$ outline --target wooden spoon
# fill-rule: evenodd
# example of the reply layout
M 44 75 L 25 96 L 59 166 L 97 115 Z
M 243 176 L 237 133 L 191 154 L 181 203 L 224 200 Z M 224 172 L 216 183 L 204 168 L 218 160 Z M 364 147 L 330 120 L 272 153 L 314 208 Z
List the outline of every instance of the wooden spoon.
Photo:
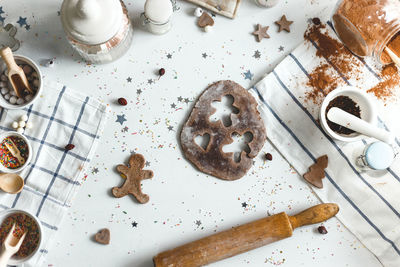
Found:
M 9 173 L 2 173 L 4 174 L 0 174 L 0 189 L 7 193 L 14 194 L 21 192 L 24 186 L 24 179 L 18 175 L 17 174 Z
M 15 92 L 18 97 L 24 97 L 23 92 L 26 88 L 29 92 L 33 94 L 34 93 L 30 86 L 25 74 L 21 67 L 17 65 L 14 58 L 11 49 L 8 47 L 6 47 L 0 50 L 0 52 L 1 57 L 2 57 L 6 64 L 8 69 L 8 77 L 11 84 Z

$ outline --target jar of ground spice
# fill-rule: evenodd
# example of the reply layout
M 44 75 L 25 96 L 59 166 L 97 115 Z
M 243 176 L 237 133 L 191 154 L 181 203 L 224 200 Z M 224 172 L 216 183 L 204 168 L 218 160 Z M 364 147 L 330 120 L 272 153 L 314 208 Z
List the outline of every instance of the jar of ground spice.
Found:
M 384 50 L 386 46 L 392 49 L 394 53 L 400 55 L 400 1 L 396 0 L 340 0 L 337 4 L 332 19 L 335 30 L 341 40 L 352 52 L 361 57 L 370 56 L 374 57 L 383 64 L 391 63 L 391 60 Z

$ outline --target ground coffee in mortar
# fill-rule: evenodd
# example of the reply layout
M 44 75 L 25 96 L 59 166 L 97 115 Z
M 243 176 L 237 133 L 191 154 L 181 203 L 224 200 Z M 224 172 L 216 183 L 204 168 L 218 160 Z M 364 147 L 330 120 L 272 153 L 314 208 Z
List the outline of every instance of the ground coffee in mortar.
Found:
M 359 118 L 361 118 L 361 113 L 360 108 L 350 97 L 346 96 L 339 96 L 335 98 L 328 104 L 328 105 L 326 109 L 326 114 L 325 114 L 328 125 L 331 129 L 337 133 L 347 135 L 354 133 L 354 131 L 337 124 L 332 122 L 328 120 L 327 115 L 329 111 L 332 107 L 336 107 L 341 109 Z

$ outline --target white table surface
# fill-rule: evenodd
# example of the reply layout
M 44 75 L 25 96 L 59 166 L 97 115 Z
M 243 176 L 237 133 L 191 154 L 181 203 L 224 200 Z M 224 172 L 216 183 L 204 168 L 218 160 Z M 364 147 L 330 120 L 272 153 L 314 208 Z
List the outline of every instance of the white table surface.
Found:
M 152 267 L 152 257 L 162 251 L 231 227 L 283 211 L 293 214 L 320 202 L 303 180 L 268 142 L 245 177 L 235 182 L 226 182 L 200 173 L 183 157 L 178 140 L 179 130 L 192 108 L 194 99 L 212 82 L 223 79 L 231 79 L 248 88 L 269 71 L 302 41 L 308 18 L 331 13 L 335 0 L 300 0 L 282 1 L 272 9 L 259 8 L 251 0 L 243 1 L 235 21 L 217 15 L 212 33 L 205 33 L 196 26 L 196 19 L 192 14 L 195 6 L 182 1 L 178 3 L 181 8 L 174 16 L 172 31 L 163 36 L 156 36 L 144 31 L 139 18 L 145 1 L 125 1 L 135 28 L 132 47 L 122 59 L 107 65 L 86 65 L 66 42 L 58 16 L 61 0 L 26 1 L 20 0 L 2 0 L 0 4 L 5 22 L 17 25 L 17 37 L 22 43 L 18 53 L 28 56 L 39 62 L 56 56 L 56 67 L 41 69 L 47 79 L 55 80 L 95 97 L 111 106 L 110 118 L 96 154 L 85 173 L 83 184 L 58 233 L 53 247 L 49 249 L 46 266 L 127 266 Z M 329 233 L 323 236 L 316 231 L 317 225 L 295 230 L 294 235 L 290 238 L 211 265 L 213 266 L 381 266 L 377 259 L 335 218 L 324 223 Z M 111 188 L 121 184 L 122 180 L 115 170 L 116 165 L 127 161 L 131 151 L 144 154 L 155 174 L 154 179 L 143 181 L 143 190 L 150 195 L 150 202 L 142 206 L 128 196 L 117 200 L 110 193 Z M 92 242 L 92 236 L 104 226 L 111 230 L 111 245 L 105 246 Z M 257 23 L 270 26 L 270 39 L 257 43 L 251 33 Z M 294 22 L 289 33 L 278 33 L 274 22 L 284 14 Z M 125 108 L 115 104 L 118 97 L 125 97 L 130 102 Z M 265 162 L 262 156 L 267 152 L 273 153 L 273 161 Z M 162 67 L 166 69 L 166 75 L 159 79 L 155 73 Z M 128 120 L 121 125 L 115 119 L 122 113 Z M 19 17 L 26 18 L 27 28 L 18 26 Z M 245 74 L 248 70 L 254 75 L 251 80 Z

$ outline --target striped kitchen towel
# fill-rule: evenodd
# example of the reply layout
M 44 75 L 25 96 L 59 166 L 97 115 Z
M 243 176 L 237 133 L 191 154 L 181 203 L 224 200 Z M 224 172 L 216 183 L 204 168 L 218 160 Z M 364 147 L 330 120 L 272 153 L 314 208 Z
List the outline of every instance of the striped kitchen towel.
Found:
M 37 216 L 41 222 L 44 233 L 43 245 L 39 253 L 29 262 L 28 266 L 41 266 L 51 244 L 55 239 L 58 228 L 80 185 L 83 171 L 93 156 L 106 120 L 106 105 L 57 83 L 46 82 L 41 96 L 34 104 L 22 110 L 1 110 L 0 131 L 10 131 L 12 122 L 19 119 L 23 114 L 27 114 L 34 127 L 26 130 L 24 134 L 31 142 L 33 150 L 33 155 L 31 164 L 19 174 L 25 179 L 25 187 L 21 193 L 13 195 L 0 192 L 0 210 L 16 208 L 25 210 Z M 73 150 L 67 151 L 63 148 L 70 143 L 76 145 Z
M 400 266 L 400 164 L 398 160 L 381 176 L 377 176 L 372 173 L 358 171 L 355 163 L 355 158 L 366 143 L 374 141 L 368 138 L 354 143 L 343 143 L 332 140 L 322 129 L 318 121 L 318 114 L 320 102 L 307 100 L 306 94 L 316 89 L 311 85 L 316 83 L 313 74 L 318 67 L 324 65 L 329 76 L 336 85 L 352 85 L 365 90 L 387 81 L 382 81 L 381 70 L 350 53 L 346 55 L 347 59 L 339 59 L 343 56 L 338 52 L 335 58 L 326 56 L 323 46 L 325 41 L 313 39 L 313 34 L 307 39 L 276 67 L 274 71 L 249 90 L 259 99 L 259 106 L 267 128 L 268 137 L 288 161 L 302 176 L 318 157 L 327 154 L 329 158 L 329 165 L 326 171 L 326 177 L 323 181 L 324 185 L 323 189 L 312 188 L 322 201 L 338 203 L 340 207 L 340 211 L 337 216 L 341 221 L 380 260 L 383 265 L 396 267 Z M 400 125 L 398 118 L 400 111 L 400 105 L 396 96 L 385 101 L 380 99 L 371 93 L 379 107 L 379 120 L 380 126 L 392 131 L 399 137 L 400 131 Z M 342 72 L 341 60 L 347 60 L 350 58 L 354 75 Z M 332 28 L 329 24 L 321 30 L 336 40 L 336 36 Z M 321 98 L 327 93 L 321 90 Z M 396 147 L 400 144 L 397 138 Z

